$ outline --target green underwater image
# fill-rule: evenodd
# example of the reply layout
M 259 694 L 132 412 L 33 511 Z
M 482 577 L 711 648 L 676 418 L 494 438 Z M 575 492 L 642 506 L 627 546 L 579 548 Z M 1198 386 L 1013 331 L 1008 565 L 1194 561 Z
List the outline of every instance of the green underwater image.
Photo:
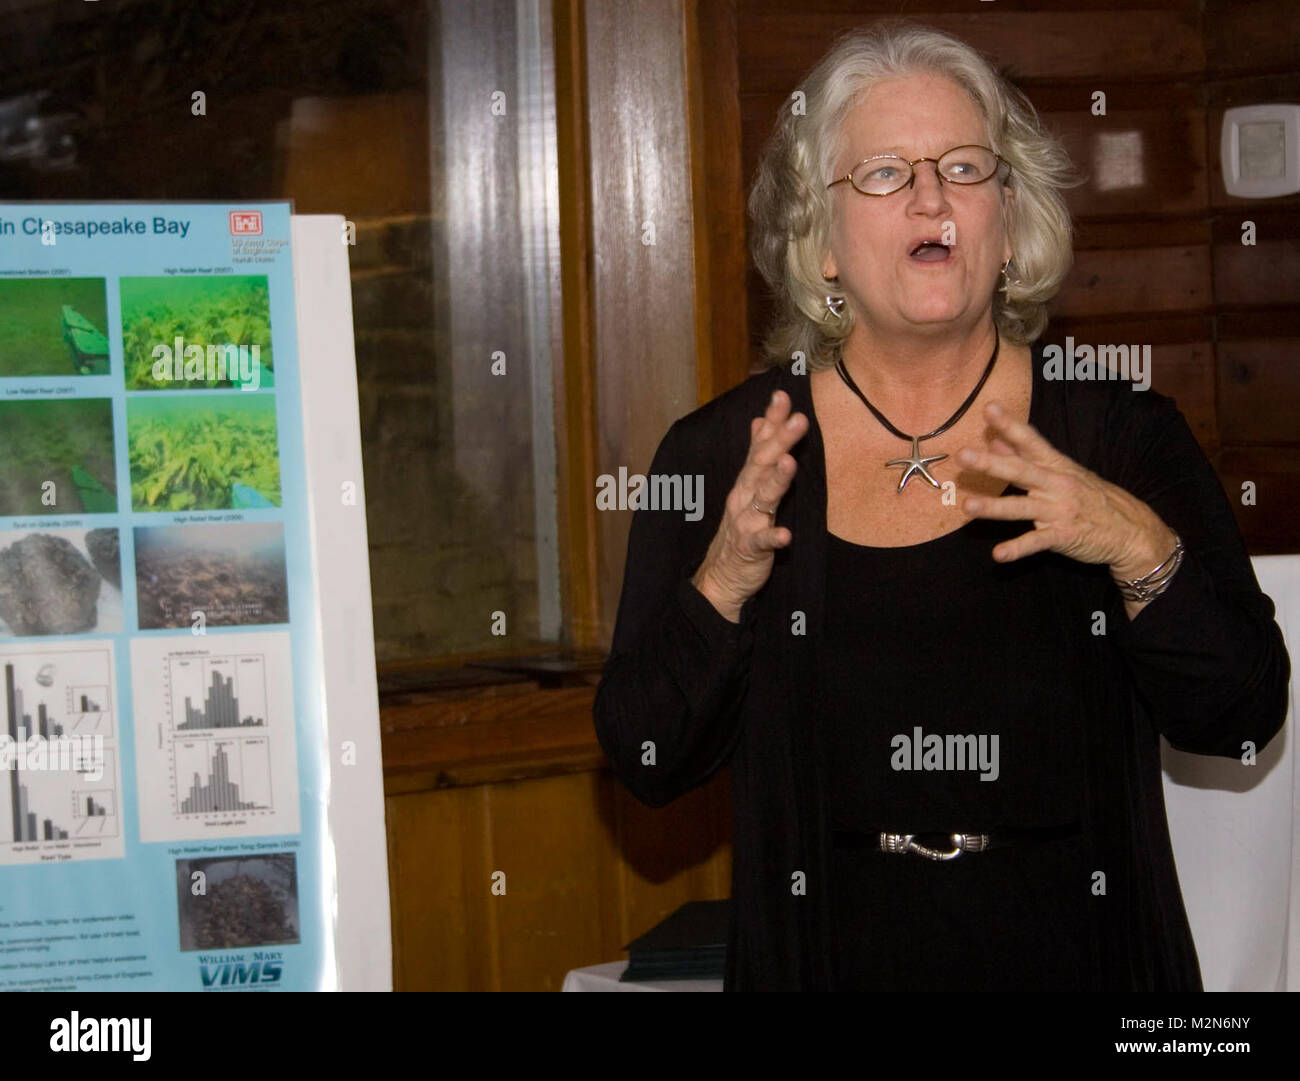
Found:
M 0 377 L 31 376 L 102 375 L 110 373 L 105 280 L 101 278 L 0 279 Z
M 117 510 L 111 401 L 107 399 L 80 399 L 72 400 L 0 402 L 0 512 L 0 516 L 63 515 L 78 513 L 111 513 Z
M 218 395 L 182 395 L 128 399 L 127 414 L 132 509 L 139 511 L 178 511 L 277 507 L 282 504 L 274 394 L 240 392 Z
M 184 379 L 182 370 L 171 373 L 175 377 L 160 381 L 155 378 L 155 347 L 165 346 L 171 354 L 179 337 L 186 348 L 197 345 L 206 353 L 209 346 L 242 347 L 247 358 L 256 346 L 259 387 L 274 386 L 268 285 L 266 275 L 206 277 L 123 277 L 120 281 L 125 377 L 127 390 L 161 390 L 227 388 L 240 386 L 239 372 L 209 372 L 205 363 L 203 378 Z

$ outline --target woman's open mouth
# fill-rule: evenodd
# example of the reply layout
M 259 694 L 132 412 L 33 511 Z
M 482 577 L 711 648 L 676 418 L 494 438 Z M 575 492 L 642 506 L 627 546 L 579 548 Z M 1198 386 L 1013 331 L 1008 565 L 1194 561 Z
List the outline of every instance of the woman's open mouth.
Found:
M 910 251 L 910 258 L 915 261 L 930 263 L 940 263 L 948 261 L 950 257 L 950 249 L 939 241 L 921 241 Z

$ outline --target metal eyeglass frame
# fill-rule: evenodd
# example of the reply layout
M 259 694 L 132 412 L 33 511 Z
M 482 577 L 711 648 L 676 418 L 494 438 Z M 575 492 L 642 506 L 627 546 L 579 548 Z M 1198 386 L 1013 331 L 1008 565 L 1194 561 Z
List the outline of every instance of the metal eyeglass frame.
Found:
M 933 162 L 936 166 L 936 175 L 941 182 L 964 187 L 977 185 L 997 177 L 1003 166 L 1007 167 L 1006 172 L 1002 179 L 1004 183 L 1009 179 L 1012 169 L 1010 163 L 988 147 L 978 144 L 963 144 L 942 153 L 938 158 L 921 157 L 910 161 L 896 154 L 880 154 L 869 157 L 858 162 L 848 174 L 829 183 L 827 189 L 841 183 L 848 182 L 853 189 L 860 194 L 872 197 L 887 197 L 904 189 L 913 187 L 916 179 L 915 165 L 925 161 Z M 863 163 L 886 158 L 902 161 L 908 165 L 909 175 L 907 180 L 892 191 L 881 193 L 865 192 L 852 183 L 852 175 Z M 944 177 L 938 170 L 939 161 L 955 151 L 965 149 L 969 147 L 983 149 L 994 156 L 998 164 L 988 176 L 976 181 L 958 181 Z

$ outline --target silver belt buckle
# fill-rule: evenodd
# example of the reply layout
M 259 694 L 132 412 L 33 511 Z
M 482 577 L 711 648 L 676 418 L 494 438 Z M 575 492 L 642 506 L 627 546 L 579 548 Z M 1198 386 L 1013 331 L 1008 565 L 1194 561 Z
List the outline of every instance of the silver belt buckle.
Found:
M 978 852 L 987 850 L 991 838 L 986 834 L 955 833 L 949 834 L 952 847 L 949 852 L 929 847 L 916 842 L 914 834 L 901 834 L 882 832 L 880 836 L 880 847 L 883 852 L 904 855 L 910 853 L 919 855 L 929 859 L 945 861 L 957 858 L 964 852 Z

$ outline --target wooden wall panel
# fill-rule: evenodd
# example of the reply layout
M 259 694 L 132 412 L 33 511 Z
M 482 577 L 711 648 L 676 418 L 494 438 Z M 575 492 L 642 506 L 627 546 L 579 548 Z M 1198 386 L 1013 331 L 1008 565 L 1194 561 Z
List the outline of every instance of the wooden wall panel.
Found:
M 601 892 L 599 888 L 599 861 L 592 858 L 601 848 L 600 823 L 593 811 L 599 774 L 588 773 L 484 786 L 489 874 L 504 873 L 505 895 L 490 894 L 488 879 L 480 886 L 498 961 L 494 981 L 498 989 L 559 991 L 565 973 L 575 967 L 610 959 L 601 954 Z M 473 893 L 466 898 L 472 907 L 476 901 Z
M 696 368 L 695 243 L 682 0 L 655 0 L 634 5 L 586 4 L 584 30 L 590 189 L 590 284 L 593 320 L 591 341 L 596 373 L 596 474 L 648 471 L 655 448 L 673 421 L 694 409 L 699 398 Z M 612 635 L 620 591 L 631 512 L 597 516 L 600 616 L 606 636 Z M 584 479 L 588 498 L 594 499 L 595 475 Z
M 1237 446 L 1223 449 L 1216 464 L 1243 534 L 1250 540 L 1252 554 L 1294 553 L 1297 549 L 1296 539 L 1300 534 L 1300 501 L 1296 500 L 1297 479 L 1300 475 L 1300 451 L 1285 448 Z M 1256 484 L 1257 504 L 1249 507 L 1241 505 L 1241 484 L 1248 480 Z
M 1220 441 L 1218 412 L 1214 371 L 1214 343 L 1208 339 L 1175 345 L 1153 345 L 1151 385 L 1153 389 L 1174 399 L 1203 449 L 1211 456 Z M 1098 336 L 1098 341 L 1114 340 Z
M 623 946 L 690 900 L 727 898 L 730 894 L 730 782 L 725 770 L 707 785 L 656 811 L 640 804 L 604 770 L 592 769 L 558 776 L 409 793 L 386 799 L 396 990 L 468 990 L 557 991 L 570 969 L 624 958 Z M 505 895 L 492 893 L 493 872 L 505 872 Z
M 700 402 L 706 401 L 742 381 L 748 373 L 746 272 L 747 268 L 745 190 L 738 146 L 742 143 L 735 0 L 690 0 L 687 13 L 689 71 L 693 79 L 691 102 L 692 159 L 697 243 L 697 274 L 702 286 L 697 295 L 697 335 L 708 342 L 711 363 L 704 363 L 703 351 L 696 369 Z
M 631 938 L 646 931 L 688 901 L 730 897 L 730 799 L 729 774 L 724 773 L 708 784 L 662 809 L 647 808 L 609 778 L 615 792 L 615 830 L 619 852 L 621 947 Z
M 1165 217 L 1203 213 L 1207 197 L 1204 109 L 1168 105 L 1162 109 L 1123 109 L 1107 95 L 1107 116 L 1093 116 L 1089 110 L 1090 90 L 1080 87 L 1072 112 L 1041 112 L 1046 127 L 1060 137 L 1071 158 L 1090 179 L 1088 184 L 1069 193 L 1071 211 L 1078 219 L 1140 216 Z M 1108 90 L 1104 83 L 1096 89 Z
M 1074 265 L 1053 309 L 1054 313 L 1070 316 L 1088 315 L 1111 316 L 1141 312 L 1194 311 L 1208 307 L 1211 301 L 1211 274 L 1209 252 L 1205 247 L 1185 246 L 1181 247 L 1077 252 Z
M 1253 444 L 1297 444 L 1300 440 L 1300 354 L 1295 337 L 1225 340 L 1221 343 L 1219 372 L 1220 434 L 1225 443 L 1242 445 Z
M 1289 0 L 1205 0 L 1204 37 L 1207 68 L 1213 77 L 1252 76 L 1271 71 L 1294 73 L 1297 68 L 1297 44 L 1300 40 L 1300 6 Z
M 1300 552 L 1300 403 L 1298 306 L 1300 302 L 1300 193 L 1267 199 L 1243 199 L 1228 195 L 1223 186 L 1219 147 L 1223 113 L 1227 108 L 1258 103 L 1300 101 L 1300 11 L 1294 0 L 1207 0 L 1204 16 L 1207 68 L 1205 94 L 1217 357 L 1217 385 L 1222 450 L 1217 464 L 1253 553 Z M 1257 504 L 1252 507 L 1240 507 L 1240 483 L 1248 478 L 1257 484 Z M 1254 222 L 1255 244 L 1242 244 L 1244 222 Z
M 556 139 L 560 232 L 560 286 L 563 308 L 563 364 L 555 364 L 554 400 L 564 406 L 556 424 L 558 526 L 569 643 L 578 648 L 598 647 L 604 640 L 600 591 L 597 510 L 585 497 L 590 479 L 596 476 L 596 367 L 591 348 L 595 310 L 589 260 L 590 202 L 586 109 L 586 54 L 582 0 L 555 0 L 551 6 L 554 28 Z
M 482 877 L 472 867 L 482 850 L 480 820 L 472 811 L 482 789 L 465 789 L 386 798 L 386 806 L 394 964 L 394 985 L 397 990 L 485 989 L 486 966 L 479 950 L 490 940 L 482 934 L 484 928 L 468 921 L 467 881 Z
M 1164 76 L 1203 72 L 1205 59 L 1196 4 L 1185 4 L 1173 10 L 1058 10 L 1070 6 L 1067 0 L 1055 9 L 1026 12 L 984 10 L 964 13 L 933 11 L 927 3 L 909 7 L 906 14 L 933 27 L 956 34 L 976 48 L 991 54 L 1017 79 L 1047 78 L 1055 81 L 1131 72 L 1147 81 Z M 860 12 L 823 13 L 806 5 L 780 12 L 753 11 L 745 3 L 740 4 L 740 81 L 745 91 L 768 91 L 787 95 L 838 34 L 880 18 Z
M 1258 230 L 1255 245 L 1243 245 L 1239 238 L 1240 223 L 1227 223 L 1238 231 L 1238 236 L 1215 244 L 1213 254 L 1217 299 L 1223 305 L 1277 305 L 1295 304 L 1300 295 L 1300 233 L 1295 229 L 1299 214 L 1284 216 L 1253 213 L 1249 216 Z

